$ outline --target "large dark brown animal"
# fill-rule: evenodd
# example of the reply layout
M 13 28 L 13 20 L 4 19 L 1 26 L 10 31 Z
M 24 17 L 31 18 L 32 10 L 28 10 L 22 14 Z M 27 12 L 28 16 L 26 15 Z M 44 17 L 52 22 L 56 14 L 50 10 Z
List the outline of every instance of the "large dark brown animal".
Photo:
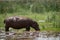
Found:
M 30 31 L 30 27 L 34 28 L 37 32 L 38 31 L 40 30 L 39 27 L 38 23 L 35 21 L 29 18 L 25 17 L 24 17 L 12 16 L 14 17 L 9 17 L 4 20 L 5 26 L 5 30 L 6 32 L 10 30 L 9 29 L 10 27 L 16 29 L 26 28 L 26 31 Z

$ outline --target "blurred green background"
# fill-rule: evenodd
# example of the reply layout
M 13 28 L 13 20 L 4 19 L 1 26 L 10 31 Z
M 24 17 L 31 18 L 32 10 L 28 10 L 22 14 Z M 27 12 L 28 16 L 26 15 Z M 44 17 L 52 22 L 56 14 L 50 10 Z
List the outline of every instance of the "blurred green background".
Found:
M 4 22 L 3 22 L 6 17 L 13 16 L 25 16 L 31 18 L 32 18 L 32 19 L 37 21 L 41 30 L 41 31 L 43 30 L 47 30 L 51 31 L 49 30 L 56 31 L 60 31 L 60 0 L 16 0 L 18 1 L 14 0 L 15 1 L 11 0 L 12 1 L 7 0 L 9 1 L 0 1 L 0 28 L 4 28 Z M 32 28 L 32 30 L 33 30 L 33 29 Z

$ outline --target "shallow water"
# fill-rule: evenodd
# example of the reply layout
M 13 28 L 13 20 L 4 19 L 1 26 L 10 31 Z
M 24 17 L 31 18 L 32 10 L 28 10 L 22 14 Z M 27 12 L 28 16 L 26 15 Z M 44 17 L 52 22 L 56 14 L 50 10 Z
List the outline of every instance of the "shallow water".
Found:
M 47 38 L 37 37 L 33 40 L 60 40 L 60 37 L 49 37 Z
M 19 33 L 9 32 L 9 34 L 5 34 L 5 32 L 3 31 L 1 32 L 0 30 L 0 40 L 60 40 L 60 33 L 50 33 L 50 34 L 47 32 L 27 32 Z

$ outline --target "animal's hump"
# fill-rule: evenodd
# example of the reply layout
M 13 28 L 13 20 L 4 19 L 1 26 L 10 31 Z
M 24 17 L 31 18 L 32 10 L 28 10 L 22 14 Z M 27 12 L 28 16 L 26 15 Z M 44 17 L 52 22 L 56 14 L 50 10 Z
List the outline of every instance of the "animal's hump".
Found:
M 11 20 L 15 21 L 24 20 L 31 20 L 33 19 L 23 16 L 10 16 L 12 17 L 7 17 L 6 20 Z

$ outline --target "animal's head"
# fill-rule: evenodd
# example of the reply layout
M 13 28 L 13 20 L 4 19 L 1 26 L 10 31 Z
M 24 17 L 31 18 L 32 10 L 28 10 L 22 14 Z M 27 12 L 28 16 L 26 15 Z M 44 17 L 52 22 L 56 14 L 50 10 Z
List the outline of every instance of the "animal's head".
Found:
M 35 20 L 32 24 L 32 26 L 36 31 L 40 31 L 39 25 Z

